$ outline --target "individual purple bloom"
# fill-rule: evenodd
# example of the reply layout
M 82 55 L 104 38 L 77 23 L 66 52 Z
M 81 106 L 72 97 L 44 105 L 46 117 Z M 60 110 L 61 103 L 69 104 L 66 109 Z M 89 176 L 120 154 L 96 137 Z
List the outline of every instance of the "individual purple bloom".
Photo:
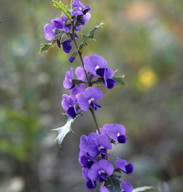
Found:
M 46 24 L 44 27 L 44 32 L 45 40 L 46 38 L 49 42 L 50 41 L 54 40 L 55 32 L 54 31 L 54 27 L 50 24 Z
M 74 69 L 72 68 L 70 68 L 70 70 L 66 72 L 65 77 L 65 81 L 64 79 L 63 84 L 64 88 L 69 89 L 75 88 L 73 87 L 75 86 L 72 82 L 72 81 L 74 77 Z
M 109 191 L 103 183 L 100 187 L 100 192 L 109 192 Z
M 84 59 L 84 65 L 85 69 L 89 74 L 90 72 L 93 76 L 97 77 L 97 72 L 100 71 L 100 73 L 105 73 L 101 71 L 104 71 L 107 66 L 107 64 L 106 60 L 102 57 L 98 55 L 95 54 L 91 56 L 92 57 L 86 56 Z
M 119 124 L 105 124 L 100 130 L 102 134 L 107 136 L 113 140 L 117 143 L 126 143 L 127 137 L 125 136 L 126 132 L 126 130 L 124 126 Z
M 75 59 L 75 57 L 70 57 L 69 59 L 70 63 L 74 63 L 73 62 Z
M 45 38 L 50 41 L 53 41 L 56 34 L 55 35 L 55 30 L 58 29 L 63 29 L 63 22 L 61 18 L 55 18 L 57 19 L 52 19 L 51 22 L 51 24 L 47 24 L 44 26 L 44 30 Z
M 99 182 L 102 182 L 107 180 L 107 175 L 111 175 L 113 173 L 114 169 L 112 164 L 108 161 L 104 159 L 103 159 L 98 162 L 100 163 L 94 163 L 91 168 L 88 172 L 88 177 L 91 181 L 95 181 L 99 180 Z
M 65 41 L 63 44 L 63 48 L 64 52 L 69 53 L 71 51 L 72 47 L 69 40 Z
M 96 162 L 97 162 L 96 158 L 92 157 L 81 151 L 80 150 L 79 157 L 79 161 L 82 166 L 86 168 L 90 169 L 92 165 Z
M 111 68 L 107 67 L 104 71 L 103 77 L 104 79 L 104 86 L 108 88 L 109 89 L 111 89 L 115 86 L 116 82 L 116 81 L 112 79 L 114 75 L 114 72 Z
M 93 181 L 89 179 L 88 175 L 89 169 L 87 168 L 83 168 L 82 171 L 83 178 L 86 180 L 86 187 L 91 190 L 95 188 L 96 186 L 96 181 Z
M 71 95 L 72 99 L 76 102 L 77 102 L 78 95 L 83 92 L 84 92 L 85 89 L 85 85 L 84 84 L 80 84 L 77 88 L 73 88 L 70 95 Z
M 87 153 L 92 157 L 97 157 L 100 153 L 103 159 L 106 155 L 110 155 L 106 152 L 107 149 L 111 150 L 112 148 L 112 146 L 108 138 L 104 135 L 99 135 L 95 133 L 90 133 L 88 136 L 88 144 Z
M 62 18 L 58 17 L 60 18 L 52 19 L 51 21 L 51 25 L 56 29 L 63 29 L 64 25 Z
M 66 110 L 66 114 L 71 117 L 74 118 L 77 116 L 77 108 L 74 101 L 71 97 L 72 96 L 69 96 L 65 94 L 61 97 L 63 98 L 61 104 L 64 110 Z
M 77 79 L 85 82 L 87 80 L 86 77 L 83 67 L 80 66 L 76 68 L 75 73 L 77 77 Z
M 84 92 L 79 94 L 78 97 L 78 103 L 80 107 L 83 111 L 87 111 L 88 110 L 90 105 L 91 105 L 94 110 L 97 110 L 97 108 L 101 108 L 102 107 L 95 102 L 96 101 L 102 98 L 103 96 L 102 92 L 97 88 L 95 87 L 89 87 L 87 88 L 86 88 Z
M 123 171 L 123 172 L 127 174 L 131 174 L 133 171 L 134 165 L 132 164 L 128 164 L 126 160 L 124 159 L 120 159 L 118 156 L 117 159 L 115 163 L 117 167 Z
M 129 183 L 127 183 L 123 181 L 122 180 L 121 185 L 123 192 L 132 192 L 133 190 L 133 186 Z

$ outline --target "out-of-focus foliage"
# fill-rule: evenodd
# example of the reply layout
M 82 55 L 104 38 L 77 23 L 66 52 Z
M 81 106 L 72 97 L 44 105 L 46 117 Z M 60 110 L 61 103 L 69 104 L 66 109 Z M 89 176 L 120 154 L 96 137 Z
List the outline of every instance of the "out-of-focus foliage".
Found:
M 167 191 L 182 192 L 183 164 L 183 120 L 182 116 L 183 108 L 183 82 L 182 78 L 183 70 L 182 64 L 183 56 L 183 22 L 182 18 L 183 2 L 179 0 L 145 1 L 113 1 L 109 0 L 103 1 L 99 0 L 95 1 L 84 0 L 85 5 L 90 4 L 92 17 L 79 35 L 88 34 L 90 30 L 101 22 L 105 23 L 104 27 L 97 31 L 95 35 L 96 41 L 87 40 L 89 46 L 83 47 L 83 54 L 90 56 L 96 52 L 107 60 L 110 67 L 116 70 L 115 76 L 125 76 L 125 86 L 118 85 L 112 91 L 102 88 L 105 97 L 101 102 L 102 108 L 96 114 L 101 128 L 105 123 L 120 123 L 126 126 L 128 138 L 128 143 L 125 147 L 117 148 L 111 152 L 115 155 L 126 154 L 128 160 L 135 164 L 135 170 L 133 176 L 129 177 L 130 183 L 134 183 L 134 187 L 147 185 L 156 187 L 161 191 Z M 14 1 L 1 1 L 0 14 L 0 43 L 0 99 L 1 103 L 0 114 L 0 191 L 7 192 L 24 191 L 43 192 L 73 191 L 71 192 L 85 191 L 84 183 L 78 161 L 78 150 L 79 138 L 81 134 L 86 134 L 93 129 L 94 124 L 90 115 L 86 113 L 83 117 L 79 117 L 73 124 L 74 134 L 68 134 L 60 150 L 54 140 L 57 135 L 49 131 L 53 128 L 63 126 L 65 122 L 60 105 L 61 95 L 66 92 L 62 87 L 65 71 L 70 69 L 71 65 L 68 61 L 68 57 L 62 50 L 54 46 L 46 52 L 39 54 L 40 44 L 48 42 L 44 39 L 43 26 L 61 14 L 54 6 L 51 0 L 42 1 L 38 0 L 24 0 Z M 69 5 L 70 1 L 64 0 L 64 4 Z M 83 43 L 81 38 L 78 43 Z M 79 63 L 79 58 L 75 60 Z

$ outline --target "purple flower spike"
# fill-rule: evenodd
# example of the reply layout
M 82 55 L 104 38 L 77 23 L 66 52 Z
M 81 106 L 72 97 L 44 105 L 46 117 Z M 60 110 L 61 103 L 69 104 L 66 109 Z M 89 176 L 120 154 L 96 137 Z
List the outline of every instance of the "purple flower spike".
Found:
M 70 70 L 66 72 L 65 76 L 65 80 L 63 81 L 63 85 L 65 89 L 70 89 L 74 88 L 75 85 L 72 83 L 72 81 L 74 77 L 74 69 L 72 68 L 70 68 Z
M 105 124 L 100 130 L 102 134 L 107 136 L 113 140 L 117 143 L 126 143 L 127 137 L 125 136 L 126 130 L 124 126 L 119 124 Z
M 66 110 L 66 114 L 71 117 L 74 118 L 76 117 L 77 113 L 77 108 L 74 101 L 72 100 L 71 96 L 69 96 L 65 94 L 61 97 L 63 98 L 61 104 L 64 110 Z
M 103 70 L 107 67 L 107 63 L 105 59 L 102 57 L 98 55 L 95 54 L 91 56 L 92 57 L 86 56 L 84 59 L 84 66 L 86 71 L 90 73 L 94 76 L 96 77 L 97 75 L 97 70 L 101 69 Z
M 125 159 L 121 159 L 118 157 L 117 156 L 116 165 L 119 169 L 120 169 L 125 173 L 127 174 L 131 174 L 133 172 L 133 168 L 134 168 L 133 164 L 128 164 L 126 160 Z
M 97 107 L 102 107 L 100 106 L 95 102 L 93 101 L 96 101 L 102 98 L 103 96 L 102 92 L 97 88 L 95 87 L 88 87 L 84 92 L 78 95 L 78 103 L 80 107 L 83 111 L 87 111 L 89 109 L 90 103 L 92 107 L 93 107 L 96 111 Z
M 122 180 L 121 185 L 123 192 L 132 192 L 133 190 L 133 186 L 129 183 L 127 183 L 123 181 Z

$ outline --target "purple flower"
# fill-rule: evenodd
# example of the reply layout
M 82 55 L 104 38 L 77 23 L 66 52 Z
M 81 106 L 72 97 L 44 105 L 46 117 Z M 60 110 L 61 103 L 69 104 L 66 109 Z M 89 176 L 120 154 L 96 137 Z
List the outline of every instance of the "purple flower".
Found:
M 132 192 L 133 190 L 133 186 L 129 183 L 127 183 L 123 181 L 122 180 L 121 185 L 123 192 Z
M 86 56 L 84 59 L 84 66 L 86 71 L 90 73 L 94 76 L 97 77 L 97 73 L 102 74 L 99 76 L 103 76 L 104 71 L 107 66 L 107 64 L 106 60 L 102 57 L 98 55 L 95 54 L 91 56 L 92 57 Z
M 75 59 L 75 57 L 70 57 L 69 60 L 70 64 L 71 62 L 72 64 Z
M 103 183 L 100 188 L 100 192 L 109 192 L 109 191 L 105 186 Z
M 88 177 L 88 175 L 89 169 L 87 168 L 83 168 L 82 171 L 83 178 L 86 180 L 86 187 L 91 190 L 95 188 L 96 186 L 96 181 L 89 180 L 91 179 Z
M 102 92 L 97 88 L 95 87 L 89 87 L 87 88 L 86 88 L 84 92 L 80 93 L 78 96 L 78 103 L 80 107 L 83 111 L 87 111 L 88 110 L 90 105 L 91 105 L 94 110 L 97 110 L 97 108 L 101 108 L 102 107 L 95 102 L 96 101 L 102 98 L 103 96 Z
M 126 160 L 124 159 L 120 159 L 118 156 L 117 159 L 115 163 L 117 167 L 123 171 L 123 172 L 127 174 L 131 174 L 133 172 L 133 168 L 134 168 L 133 164 L 128 164 Z
M 111 175 L 113 173 L 114 169 L 112 164 L 108 161 L 104 159 L 103 159 L 98 162 L 100 163 L 94 163 L 91 168 L 88 172 L 88 177 L 91 181 L 95 181 L 99 180 L 99 182 L 102 182 L 107 180 L 107 175 Z
M 126 143 L 127 137 L 125 136 L 126 130 L 124 126 L 119 124 L 105 124 L 100 130 L 102 134 L 107 136 L 113 140 L 117 143 Z
M 74 101 L 71 97 L 72 96 L 69 96 L 65 94 L 61 97 L 63 98 L 61 104 L 64 110 L 66 110 L 66 114 L 69 116 L 73 118 L 75 118 L 77 114 L 77 109 L 76 105 Z
M 100 153 L 103 159 L 106 155 L 110 155 L 106 152 L 107 149 L 111 150 L 112 148 L 112 146 L 108 138 L 104 135 L 99 135 L 95 133 L 90 133 L 88 136 L 88 144 L 87 153 L 92 157 L 97 157 Z
M 86 21 L 88 21 L 90 19 L 91 15 L 92 14 L 88 13 L 90 10 L 91 9 L 90 6 L 86 6 L 85 8 L 85 6 L 82 2 L 78 0 L 74 0 L 72 4 L 74 8 L 72 11 L 72 15 L 75 16 L 75 23 L 76 21 L 78 26 L 78 21 L 79 23 L 79 24 L 84 25 L 85 25 Z M 78 20 L 79 18 L 79 21 Z
M 104 82 L 104 86 L 108 88 L 109 89 L 111 89 L 115 86 L 116 82 L 116 81 L 112 79 L 114 75 L 114 72 L 111 68 L 107 67 L 104 71 L 104 76 L 103 74 Z
M 63 43 L 63 48 L 64 52 L 69 53 L 71 51 L 72 47 L 70 43 L 72 41 L 68 40 Z
M 77 79 L 82 81 L 86 82 L 87 78 L 86 80 L 86 77 L 83 67 L 80 66 L 76 68 L 75 73 L 77 77 Z
M 66 72 L 65 77 L 65 81 L 64 79 L 63 84 L 64 88 L 69 89 L 75 88 L 73 87 L 75 86 L 72 82 L 72 81 L 74 77 L 74 69 L 72 68 L 70 68 L 70 70 Z
M 73 88 L 70 95 L 71 95 L 72 99 L 76 102 L 77 102 L 78 95 L 83 92 L 84 92 L 85 89 L 85 85 L 84 84 L 80 84 L 77 88 Z
M 50 41 L 53 41 L 56 34 L 55 35 L 55 30 L 58 29 L 63 29 L 63 20 L 61 18 L 57 18 L 52 20 L 51 19 L 51 24 L 47 24 L 44 26 L 44 30 L 45 38 L 46 39 Z

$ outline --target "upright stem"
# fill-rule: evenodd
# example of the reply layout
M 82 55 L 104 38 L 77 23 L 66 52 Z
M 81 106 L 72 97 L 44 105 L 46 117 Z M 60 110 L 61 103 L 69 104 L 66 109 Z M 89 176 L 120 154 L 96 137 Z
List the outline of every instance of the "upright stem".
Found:
M 80 51 L 75 38 L 75 27 L 73 21 L 71 21 L 72 29 L 72 38 L 74 42 L 76 48 L 78 52 L 80 60 L 82 64 L 83 69 L 85 73 L 85 75 L 87 79 L 88 86 L 91 87 L 92 85 L 92 84 L 89 78 L 88 77 L 88 76 L 84 67 L 84 64 L 82 56 L 82 52 Z M 95 123 L 97 129 L 100 135 L 100 132 L 96 117 L 95 114 L 95 110 L 94 112 L 93 108 L 90 108 L 91 113 Z
M 95 110 L 94 112 L 93 108 L 90 108 L 91 113 L 93 117 L 95 124 L 100 135 L 100 130 L 98 124 L 95 114 Z

